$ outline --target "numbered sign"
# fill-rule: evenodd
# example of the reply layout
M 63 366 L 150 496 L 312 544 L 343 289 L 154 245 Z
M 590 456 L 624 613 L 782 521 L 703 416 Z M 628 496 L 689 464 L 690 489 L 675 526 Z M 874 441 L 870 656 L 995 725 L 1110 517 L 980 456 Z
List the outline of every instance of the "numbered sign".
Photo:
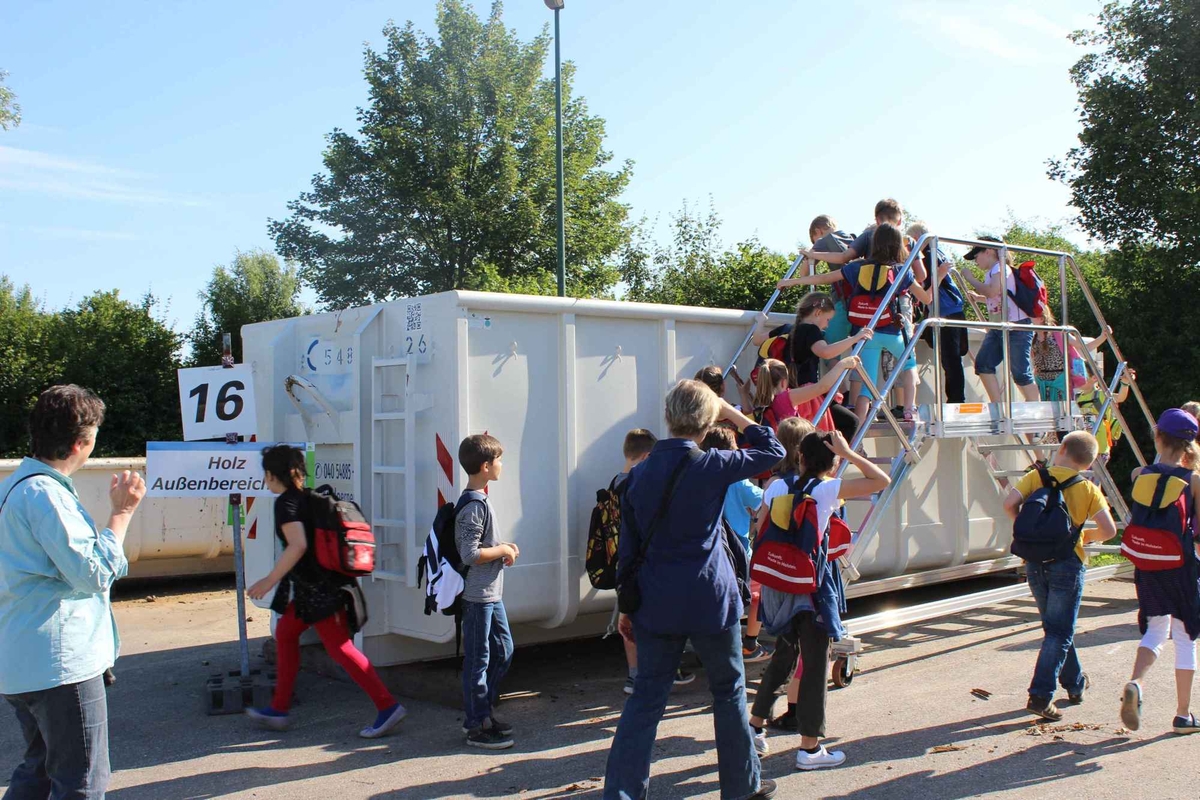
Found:
M 220 438 L 231 432 L 247 437 L 257 434 L 257 427 L 251 366 L 243 364 L 231 368 L 209 367 L 178 369 L 178 377 L 184 439 L 188 441 Z

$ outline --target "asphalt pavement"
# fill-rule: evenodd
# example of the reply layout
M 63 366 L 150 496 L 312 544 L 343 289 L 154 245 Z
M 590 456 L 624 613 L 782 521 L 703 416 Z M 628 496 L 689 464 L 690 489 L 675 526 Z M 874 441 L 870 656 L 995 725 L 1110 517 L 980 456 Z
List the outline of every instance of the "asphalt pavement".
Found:
M 410 713 L 396 735 L 372 742 L 355 735 L 374 715 L 368 699 L 351 683 L 305 671 L 298 682 L 293 728 L 281 734 L 257 730 L 241 716 L 206 716 L 203 703 L 204 680 L 212 671 L 237 665 L 233 594 L 225 588 L 186 586 L 171 592 L 137 591 L 115 604 L 125 644 L 109 699 L 113 769 L 110 800 L 172 800 L 176 798 L 277 798 L 291 800 L 599 797 L 608 748 L 623 702 L 623 654 L 615 638 L 518 649 L 499 714 L 515 725 L 517 745 L 510 751 L 486 752 L 464 747 L 460 709 L 427 698 L 455 696 L 458 677 L 451 663 L 428 669 L 404 701 Z M 1195 797 L 1200 738 L 1175 737 L 1169 729 L 1175 703 L 1170 647 L 1146 683 L 1144 726 L 1135 734 L 1122 729 L 1117 699 L 1132 663 L 1138 637 L 1133 585 L 1114 579 L 1087 587 L 1077 641 L 1093 686 L 1082 706 L 1067 708 L 1063 723 L 1040 725 L 1022 709 L 1040 637 L 1035 609 L 1028 599 L 869 636 L 860 672 L 849 688 L 830 692 L 828 714 L 829 745 L 847 752 L 845 767 L 803 774 L 792 768 L 799 737 L 783 734 L 770 737 L 772 752 L 763 762 L 764 775 L 779 780 L 779 798 L 1064 798 Z M 676 691 L 658 732 L 650 791 L 651 798 L 718 798 L 713 727 L 703 670 L 694 684 Z M 0 786 L 24 750 L 14 716 L 0 711 Z M 264 613 L 253 610 L 250 625 L 256 666 L 268 630 Z M 403 695 L 406 672 L 389 675 Z M 906 600 L 902 595 L 873 602 L 873 608 Z M 751 665 L 748 672 L 753 685 L 763 665 Z

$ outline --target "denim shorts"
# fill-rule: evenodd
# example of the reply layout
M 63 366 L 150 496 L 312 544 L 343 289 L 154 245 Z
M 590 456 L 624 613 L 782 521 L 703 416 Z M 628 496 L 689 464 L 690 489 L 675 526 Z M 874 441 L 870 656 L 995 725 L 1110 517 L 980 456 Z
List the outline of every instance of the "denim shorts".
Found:
M 1034 376 L 1030 356 L 1035 331 L 1023 330 L 1009 331 L 1009 342 L 1010 372 L 1015 383 L 1019 386 L 1034 384 Z M 980 375 L 995 375 L 998 367 L 1004 360 L 1003 343 L 1000 329 L 989 329 L 986 334 L 975 358 L 975 374 Z M 1021 324 L 1029 324 L 1029 318 L 1017 321 Z

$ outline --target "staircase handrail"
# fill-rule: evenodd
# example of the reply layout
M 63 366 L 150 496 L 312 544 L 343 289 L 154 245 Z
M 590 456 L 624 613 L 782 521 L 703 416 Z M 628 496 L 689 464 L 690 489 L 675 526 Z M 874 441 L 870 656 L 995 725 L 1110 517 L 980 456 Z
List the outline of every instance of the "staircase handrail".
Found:
M 922 235 L 909 254 L 898 274 L 894 274 L 893 280 L 878 307 L 869 322 L 862 328 L 868 328 L 874 331 L 883 313 L 890 305 L 905 277 L 911 272 L 913 264 L 920 255 L 927 241 L 935 241 L 937 236 L 927 233 Z M 823 418 L 846 377 L 848 371 L 843 371 L 837 378 L 813 418 L 814 422 Z M 858 356 L 865 345 L 866 340 L 860 340 L 852 349 L 848 356 Z M 855 370 L 864 380 L 864 386 L 871 389 L 874 395 L 874 389 L 861 366 Z M 884 413 L 894 430 L 901 431 L 889 409 L 885 407 Z M 910 353 L 914 343 L 919 337 L 915 333 L 904 353 Z M 906 450 L 910 450 L 911 446 L 907 441 L 907 437 L 900 435 L 899 439 L 906 444 Z M 893 371 L 893 376 L 899 373 L 898 369 Z M 865 423 L 860 429 L 868 427 Z M 868 415 L 867 420 L 874 418 Z M 895 381 L 889 380 L 889 385 Z
M 754 335 L 754 328 L 752 328 L 736 351 L 723 373 L 727 376 L 745 349 L 750 343 Z M 782 294 L 782 290 L 777 286 L 768 300 L 761 313 L 765 315 L 769 314 L 775 303 Z M 802 254 L 796 257 L 785 274 L 783 280 L 790 279 L 806 257 Z

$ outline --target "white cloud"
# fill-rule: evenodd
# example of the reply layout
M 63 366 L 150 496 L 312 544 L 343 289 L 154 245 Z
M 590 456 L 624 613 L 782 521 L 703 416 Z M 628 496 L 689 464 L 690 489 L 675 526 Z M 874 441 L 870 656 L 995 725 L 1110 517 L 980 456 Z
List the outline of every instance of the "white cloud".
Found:
M 1029 7 L 1010 3 L 997 9 L 999 16 L 1011 23 L 1062 41 L 1071 33 L 1072 29 L 1056 22 Z
M 67 227 L 47 226 L 2 226 L 13 231 L 53 239 L 69 239 L 98 242 L 109 241 L 137 241 L 140 237 L 132 233 L 120 231 L 93 230 Z
M 1057 22 L 1026 4 L 1011 2 L 1003 6 L 977 6 L 965 8 L 959 4 L 925 1 L 900 6 L 902 14 L 922 29 L 949 43 L 1007 60 L 1029 64 L 1059 60 L 1063 56 L 1076 56 L 1075 47 L 1066 39 L 1073 28 Z
M 205 205 L 200 200 L 157 190 L 143 185 L 150 177 L 137 172 L 42 152 L 0 145 L 0 186 L 8 189 L 107 202 L 129 204 L 165 204 L 191 206 Z

